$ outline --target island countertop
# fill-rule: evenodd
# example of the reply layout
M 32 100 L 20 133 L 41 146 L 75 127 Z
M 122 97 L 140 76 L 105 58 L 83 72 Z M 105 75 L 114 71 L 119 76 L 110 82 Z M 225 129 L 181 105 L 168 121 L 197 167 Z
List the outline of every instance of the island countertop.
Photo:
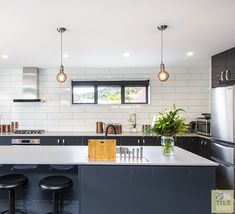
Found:
M 175 153 L 173 157 L 164 156 L 160 146 L 144 146 L 144 161 L 136 160 L 135 161 L 126 159 L 126 160 L 118 158 L 114 161 L 88 161 L 88 146 L 22 146 L 1 146 L 0 151 L 0 164 L 40 164 L 45 165 L 49 164 L 78 165 L 127 165 L 158 166 L 217 166 L 217 163 L 211 161 L 180 148 L 176 146 L 175 149 Z M 130 148 L 137 148 L 135 147 L 127 147 Z

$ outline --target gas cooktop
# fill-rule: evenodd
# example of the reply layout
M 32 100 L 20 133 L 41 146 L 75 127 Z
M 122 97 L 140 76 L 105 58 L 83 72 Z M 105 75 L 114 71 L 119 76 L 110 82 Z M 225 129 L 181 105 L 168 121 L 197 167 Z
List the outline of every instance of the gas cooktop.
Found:
M 44 130 L 18 130 L 13 133 L 15 134 L 42 134 L 46 131 Z

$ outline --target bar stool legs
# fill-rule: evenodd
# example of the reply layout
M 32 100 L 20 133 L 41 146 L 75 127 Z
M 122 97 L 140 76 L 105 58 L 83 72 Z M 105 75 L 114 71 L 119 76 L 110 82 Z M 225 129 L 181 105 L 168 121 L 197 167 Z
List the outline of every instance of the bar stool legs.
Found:
M 53 192 L 53 214 L 58 214 L 59 213 L 58 210 L 58 206 L 59 202 L 58 204 L 59 197 L 59 193 L 57 192 Z
M 0 213 L 2 214 L 14 214 L 18 213 L 27 214 L 27 212 L 23 210 L 21 210 L 15 209 L 15 191 L 14 189 L 10 189 L 8 192 L 9 196 L 8 199 L 9 197 L 9 210 L 7 210 L 3 212 Z
M 9 208 L 10 209 L 0 213 L 3 214 L 14 214 L 18 213 L 27 214 L 27 212 L 23 210 L 21 210 L 15 209 L 15 191 L 14 189 L 10 189 L 8 195 L 9 193 L 8 199 L 9 197 L 9 202 L 8 200 L 9 206 L 8 206 Z
M 15 191 L 13 190 L 9 190 L 9 214 L 14 214 L 15 212 Z
M 26 185 L 28 181 L 27 177 L 23 176 L 25 175 L 15 174 L 8 174 L 10 175 L 1 176 L 0 179 L 0 189 L 8 191 L 8 210 L 1 213 L 2 214 L 14 214 L 19 213 L 26 214 L 27 212 L 23 210 L 21 210 L 15 209 L 15 190 Z
M 61 202 L 60 194 L 69 189 L 72 188 L 73 184 L 72 180 L 70 178 L 63 176 L 48 176 L 50 177 L 43 178 L 39 183 L 40 188 L 44 191 L 52 192 L 53 198 L 52 212 L 49 213 L 55 214 L 59 214 L 66 213 L 61 210 L 60 211 L 62 200 Z

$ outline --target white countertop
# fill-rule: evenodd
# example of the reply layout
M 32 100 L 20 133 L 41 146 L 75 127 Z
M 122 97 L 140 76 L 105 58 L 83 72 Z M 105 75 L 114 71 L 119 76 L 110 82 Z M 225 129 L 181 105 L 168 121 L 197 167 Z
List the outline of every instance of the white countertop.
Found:
M 149 161 L 128 161 L 128 159 L 125 161 L 119 158 L 115 161 L 88 161 L 88 146 L 0 146 L 0 164 L 61 164 L 65 165 L 69 164 L 74 165 L 148 165 L 171 166 L 217 166 L 217 164 L 211 161 L 189 152 L 178 147 L 175 147 L 175 153 L 174 157 L 170 157 L 163 155 L 162 151 L 160 146 L 144 146 L 144 157 Z
M 46 132 L 42 134 L 23 134 L 5 133 L 0 133 L 0 137 L 3 136 L 23 136 L 21 137 L 29 136 L 27 137 L 36 136 L 40 137 L 47 136 L 68 136 L 66 137 L 73 136 L 103 136 L 106 134 L 102 133 L 98 133 L 90 131 L 85 132 L 85 131 L 76 132 L 68 131 L 66 132 Z M 121 134 L 115 134 L 117 135 L 112 134 L 108 134 L 108 136 L 144 136 L 143 132 L 135 132 L 137 133 L 131 132 L 124 132 Z M 188 133 L 181 136 L 186 137 L 192 137 L 199 136 L 205 138 L 210 139 L 210 137 L 199 135 L 195 133 Z

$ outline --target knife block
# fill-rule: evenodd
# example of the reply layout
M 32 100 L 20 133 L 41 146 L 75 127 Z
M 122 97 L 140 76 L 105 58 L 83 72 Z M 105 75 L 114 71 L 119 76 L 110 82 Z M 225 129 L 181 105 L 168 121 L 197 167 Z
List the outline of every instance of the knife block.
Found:
M 93 140 L 95 139 L 89 139 L 88 142 L 88 160 L 91 161 L 115 161 L 116 159 L 116 140 L 109 140 L 99 139 Z

